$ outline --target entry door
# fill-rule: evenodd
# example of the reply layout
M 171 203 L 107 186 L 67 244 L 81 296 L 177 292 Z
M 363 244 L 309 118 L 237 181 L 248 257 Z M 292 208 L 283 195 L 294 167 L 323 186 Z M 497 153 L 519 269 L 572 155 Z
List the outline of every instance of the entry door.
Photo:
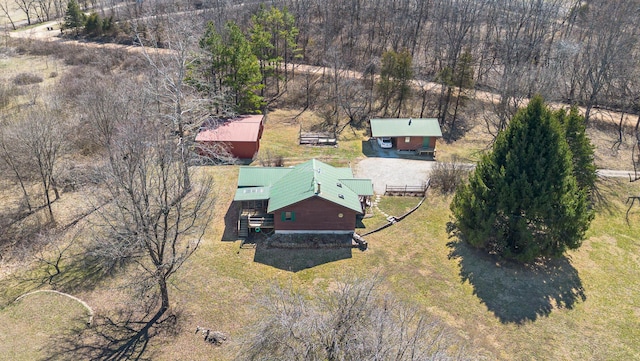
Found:
M 429 148 L 430 146 L 430 137 L 423 137 L 423 145 L 421 145 L 425 148 Z

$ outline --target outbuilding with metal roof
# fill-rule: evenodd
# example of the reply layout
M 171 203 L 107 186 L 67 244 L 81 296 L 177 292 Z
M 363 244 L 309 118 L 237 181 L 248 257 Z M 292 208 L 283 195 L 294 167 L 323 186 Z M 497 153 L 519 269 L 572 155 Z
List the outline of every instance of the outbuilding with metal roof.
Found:
M 227 152 L 232 156 L 239 159 L 253 159 L 259 149 L 264 126 L 264 115 L 244 115 L 236 118 L 225 120 L 219 120 L 206 125 L 201 128 L 195 139 L 200 155 L 216 157 L 220 151 Z
M 434 118 L 375 118 L 370 120 L 372 137 L 379 138 L 391 138 L 393 145 L 397 150 L 414 151 L 419 154 L 427 154 L 435 157 L 437 139 L 442 137 L 442 132 L 438 120 Z

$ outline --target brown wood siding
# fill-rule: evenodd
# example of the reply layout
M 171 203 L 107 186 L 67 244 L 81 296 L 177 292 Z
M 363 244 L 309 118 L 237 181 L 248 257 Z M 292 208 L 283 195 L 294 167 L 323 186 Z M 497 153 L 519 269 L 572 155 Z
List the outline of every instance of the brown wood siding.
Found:
M 291 230 L 300 231 L 307 230 L 311 231 L 334 230 L 343 230 L 354 231 L 356 222 L 356 212 L 350 209 L 341 206 L 332 202 L 327 201 L 318 197 L 313 197 L 274 212 L 275 230 Z M 291 221 L 282 221 L 282 212 L 293 212 L 295 219 Z M 338 217 L 340 213 L 344 214 L 342 218 Z
M 226 148 L 234 157 L 242 159 L 252 159 L 259 150 L 259 140 L 254 142 L 225 142 L 221 143 L 215 142 L 200 142 L 201 145 L 206 146 L 212 146 L 214 143 L 223 144 Z M 201 156 L 206 156 L 206 152 L 200 150 L 199 152 Z
M 405 137 L 399 137 L 395 138 L 396 142 L 396 146 L 398 150 L 415 150 L 421 148 L 423 144 L 423 137 L 417 137 L 413 136 L 415 137 L 408 137 L 410 138 L 410 142 L 405 142 Z

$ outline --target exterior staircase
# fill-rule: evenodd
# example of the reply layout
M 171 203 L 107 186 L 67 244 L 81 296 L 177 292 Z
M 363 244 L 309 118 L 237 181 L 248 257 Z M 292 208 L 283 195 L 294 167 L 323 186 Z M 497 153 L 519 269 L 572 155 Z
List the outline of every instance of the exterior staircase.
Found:
M 238 238 L 243 238 L 243 239 L 248 237 L 249 226 L 248 217 L 246 216 L 241 216 L 239 220 L 238 227 Z

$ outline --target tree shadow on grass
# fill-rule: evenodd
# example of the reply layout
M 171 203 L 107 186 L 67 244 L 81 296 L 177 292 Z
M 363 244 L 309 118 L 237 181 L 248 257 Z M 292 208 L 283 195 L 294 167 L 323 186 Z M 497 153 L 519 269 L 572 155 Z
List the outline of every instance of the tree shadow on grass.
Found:
M 510 323 L 521 324 L 533 321 L 540 317 L 549 315 L 555 309 L 571 309 L 578 302 L 587 300 L 578 272 L 571 264 L 567 258 L 554 259 L 530 265 L 522 265 L 500 260 L 496 257 L 475 249 L 460 241 L 447 243 L 450 250 L 449 258 L 459 260 L 461 279 L 463 283 L 468 281 L 473 288 L 473 292 L 502 323 Z
M 324 236 L 316 235 L 297 235 L 295 236 L 288 236 L 284 241 L 281 239 L 276 242 L 272 242 L 275 237 L 259 239 L 255 241 L 256 247 L 254 258 L 254 262 L 260 263 L 291 272 L 296 272 L 323 264 L 337 261 L 352 258 L 351 236 L 335 235 L 328 235 Z
M 91 326 L 75 329 L 68 333 L 52 338 L 47 348 L 47 357 L 42 361 L 65 360 L 151 360 L 158 358 L 148 348 L 149 344 L 153 337 L 165 332 L 177 332 L 175 315 L 165 316 L 164 312 L 157 312 L 153 315 L 135 316 L 133 311 L 122 310 L 113 318 L 105 316 L 97 316 Z

